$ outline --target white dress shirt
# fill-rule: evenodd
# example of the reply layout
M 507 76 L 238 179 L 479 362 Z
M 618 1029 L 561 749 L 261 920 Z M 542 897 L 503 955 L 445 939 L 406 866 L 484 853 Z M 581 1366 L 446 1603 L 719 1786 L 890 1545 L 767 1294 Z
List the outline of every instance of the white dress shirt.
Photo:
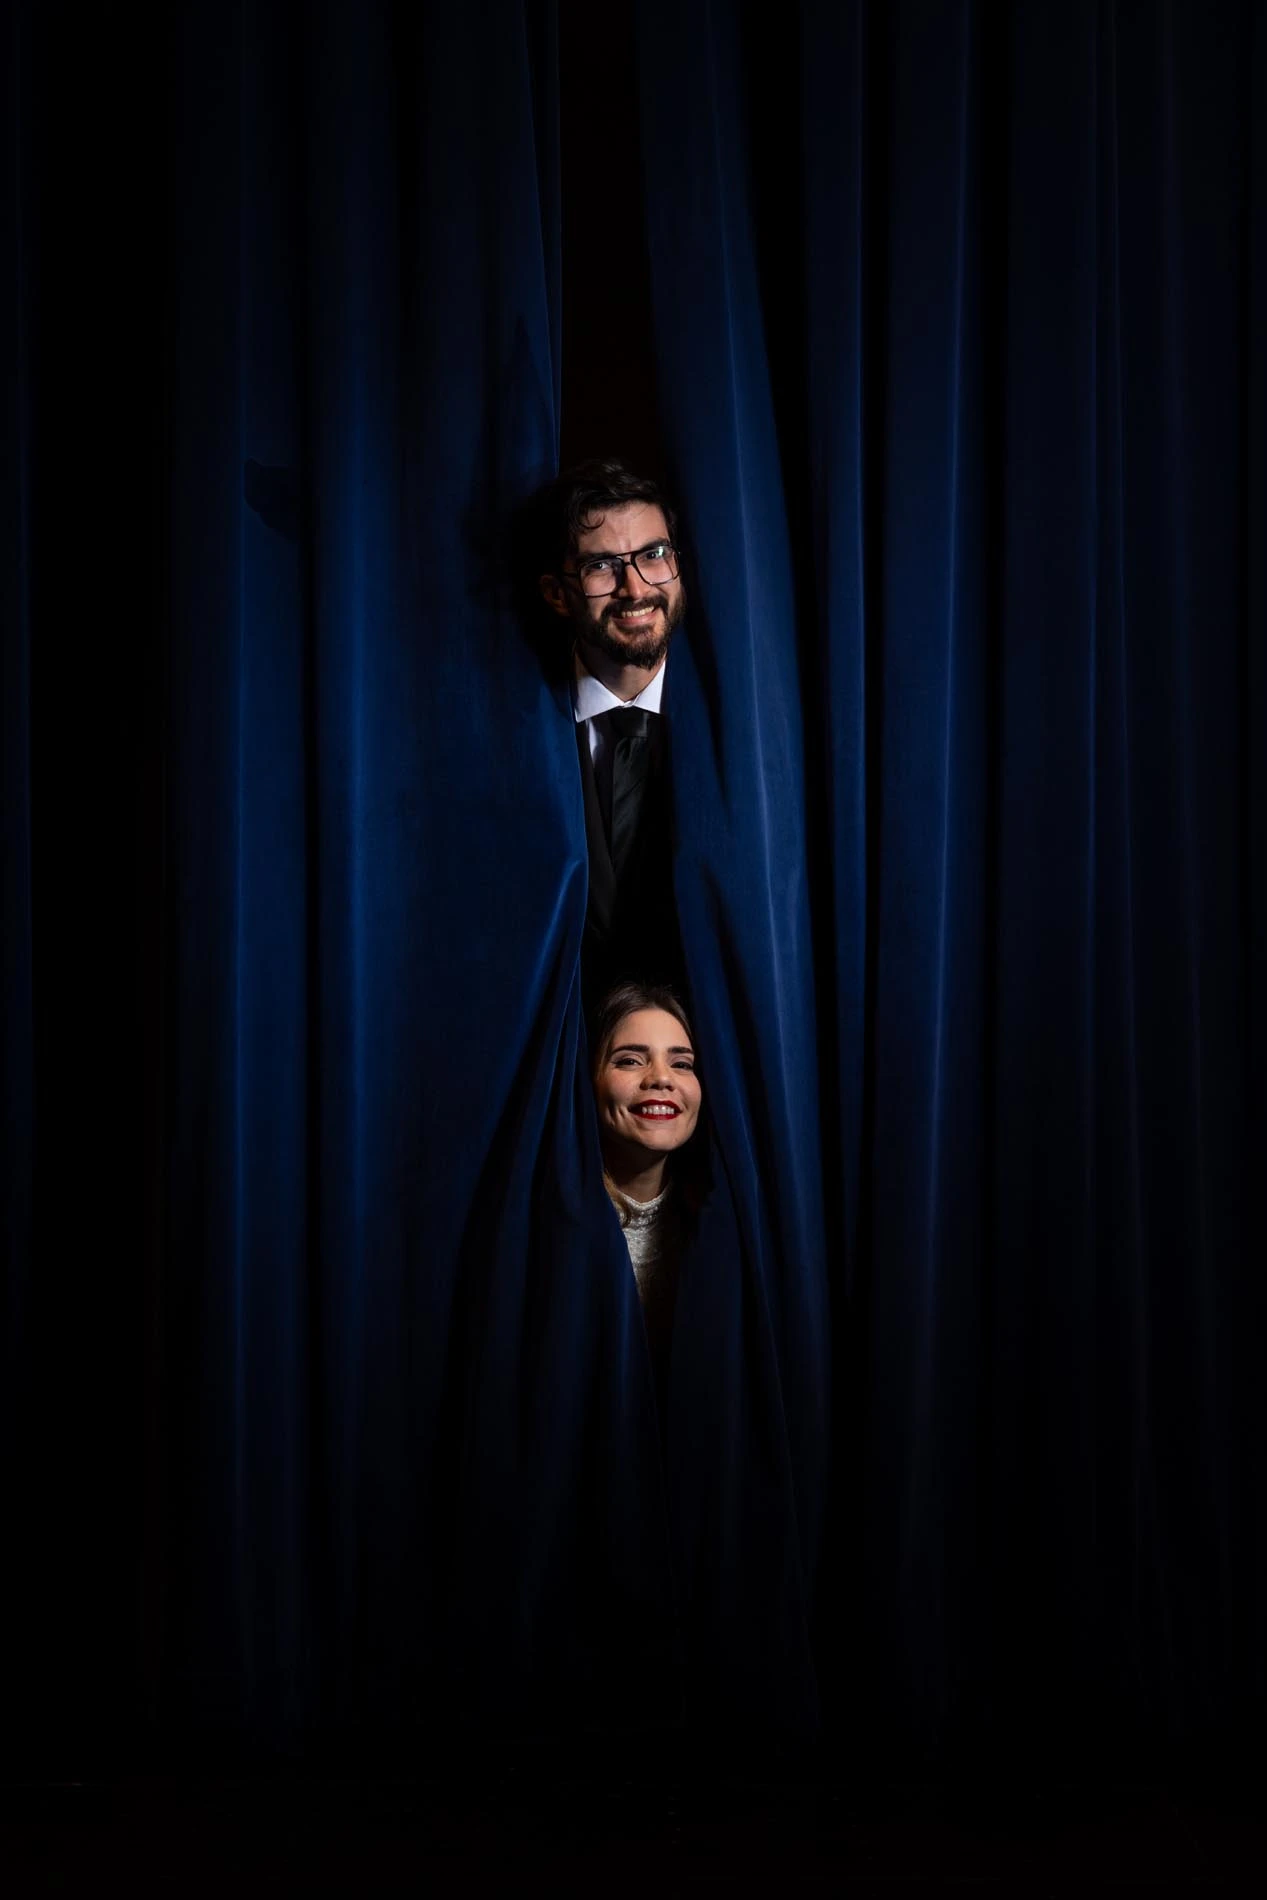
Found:
M 576 653 L 572 695 L 575 723 L 588 725 L 587 736 L 597 784 L 609 791 L 611 764 L 607 755 L 610 749 L 610 736 L 602 726 L 594 723 L 596 715 L 625 706 L 639 707 L 659 716 L 663 686 L 667 664 L 667 656 L 647 686 L 630 701 L 622 701 L 589 672 Z

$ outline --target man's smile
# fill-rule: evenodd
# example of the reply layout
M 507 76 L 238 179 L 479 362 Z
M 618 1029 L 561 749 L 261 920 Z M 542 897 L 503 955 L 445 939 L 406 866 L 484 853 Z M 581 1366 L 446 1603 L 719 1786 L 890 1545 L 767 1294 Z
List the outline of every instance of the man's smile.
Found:
M 647 619 L 660 610 L 660 604 L 657 600 L 615 610 L 609 609 L 603 618 L 615 621 L 619 625 L 640 625 Z
M 568 557 L 571 563 L 558 574 L 540 576 L 545 597 L 556 612 L 572 622 L 573 636 L 584 669 L 624 700 L 646 685 L 664 661 L 671 636 L 684 615 L 685 595 L 666 521 L 660 506 L 638 503 L 601 512 L 575 538 Z M 641 560 L 674 570 L 670 579 L 647 581 L 637 563 Z

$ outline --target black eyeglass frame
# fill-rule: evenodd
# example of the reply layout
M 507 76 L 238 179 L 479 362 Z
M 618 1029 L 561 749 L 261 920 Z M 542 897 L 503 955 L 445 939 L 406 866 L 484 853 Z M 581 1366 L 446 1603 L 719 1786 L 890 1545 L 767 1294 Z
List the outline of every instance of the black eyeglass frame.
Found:
M 605 598 L 618 592 L 624 581 L 625 569 L 631 565 L 646 585 L 653 586 L 663 584 L 659 580 L 646 576 L 640 565 L 640 559 L 656 548 L 663 548 L 671 560 L 672 572 L 667 579 L 674 580 L 680 576 L 680 550 L 676 544 L 663 538 L 626 555 L 611 554 L 592 557 L 594 561 L 608 562 L 619 571 L 610 588 L 594 594 L 584 586 L 580 570 L 562 570 L 559 578 L 576 583 L 587 598 Z

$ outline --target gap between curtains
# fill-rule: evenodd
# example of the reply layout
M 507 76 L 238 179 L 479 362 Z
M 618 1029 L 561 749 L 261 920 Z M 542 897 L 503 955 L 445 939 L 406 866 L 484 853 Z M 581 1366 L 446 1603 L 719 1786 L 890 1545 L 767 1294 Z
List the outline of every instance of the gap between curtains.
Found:
M 1264 220 L 1267 35 L 1255 6 L 790 6 L 782 14 L 646 0 L 623 101 L 640 118 L 656 366 L 666 442 L 692 545 L 691 610 L 668 676 L 680 918 L 713 1131 L 715 1184 L 682 1293 L 669 1395 L 667 1483 L 632 1278 L 601 1182 L 576 979 L 587 867 L 569 705 L 540 672 L 495 569 L 505 512 L 556 466 L 562 376 L 556 12 L 535 0 L 369 10 L 188 6 L 147 49 L 172 82 L 140 93 L 132 46 L 99 21 L 67 51 L 37 8 L 16 7 L 6 46 L 4 529 L 5 1482 L 22 1555 L 4 1583 L 10 1740 L 24 1767 L 82 1770 L 112 1749 L 377 1750 L 578 1731 L 832 1739 L 877 1761 L 1220 1742 L 1253 1734 L 1263 1703 L 1263 1285 Z

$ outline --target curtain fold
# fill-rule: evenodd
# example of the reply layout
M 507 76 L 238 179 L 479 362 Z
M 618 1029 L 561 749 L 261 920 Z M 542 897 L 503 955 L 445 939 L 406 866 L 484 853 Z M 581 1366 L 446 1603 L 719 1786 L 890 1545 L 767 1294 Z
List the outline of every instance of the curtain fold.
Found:
M 726 1529 L 708 1552 L 694 1536 L 681 1585 L 688 1616 L 688 1653 L 709 1676 L 709 1703 L 806 1733 L 818 1724 L 818 1690 L 809 1639 L 823 1525 L 829 1423 L 831 1339 L 816 1061 L 815 962 L 806 838 L 807 783 L 800 679 L 782 663 L 796 611 L 790 542 L 777 477 L 775 421 L 750 224 L 732 151 L 740 75 L 730 34 L 708 32 L 707 10 L 687 8 L 670 21 L 653 8 L 641 41 L 647 217 L 661 394 L 692 541 L 687 639 L 672 657 L 670 693 L 677 893 L 684 954 L 712 1125 L 737 1229 L 723 1251 L 707 1235 L 684 1287 L 674 1345 L 670 1458 L 681 1539 L 703 1520 L 705 1493 Z M 656 59 L 670 35 L 692 96 L 690 111 L 658 79 Z
M 564 382 L 557 16 L 549 0 L 223 8 L 205 0 L 138 46 L 116 22 L 16 6 L 4 45 L 4 537 L 4 1486 L 21 1551 L 4 1578 L 6 1740 L 24 1772 L 331 1749 L 360 1763 L 514 1737 L 689 1734 L 753 1751 L 826 1733 L 862 1760 L 1076 1759 L 1253 1737 L 1263 1706 L 1264 884 L 1267 34 L 1255 5 L 793 5 L 782 12 L 644 0 L 620 104 L 638 119 L 662 429 L 689 539 L 687 616 L 666 679 L 681 931 L 710 1127 L 712 1183 L 683 1275 L 663 1431 L 625 1245 L 603 1188 L 577 974 L 588 870 L 571 707 L 520 622 L 499 564 L 507 514 L 556 467 Z
M 414 1709 L 467 1726 L 550 1722 L 657 1695 L 652 1659 L 672 1645 L 653 1398 L 619 1235 L 602 1191 L 579 1024 L 576 966 L 584 902 L 584 837 L 569 711 L 543 679 L 495 578 L 498 519 L 555 465 L 559 389 L 552 28 L 547 10 L 501 5 L 457 16 L 321 8 L 298 38 L 249 22 L 226 48 L 214 9 L 188 41 L 188 169 L 176 188 L 182 219 L 206 177 L 210 241 L 178 248 L 190 280 L 175 345 L 190 401 L 175 417 L 173 624 L 193 628 L 176 646 L 172 861 L 223 884 L 178 895 L 172 1100 L 171 1259 L 190 1280 L 176 1352 L 201 1372 L 174 1438 L 195 1453 L 171 1652 L 187 1669 L 188 1717 L 258 1705 L 258 1719 L 393 1735 Z M 278 519 L 276 495 L 293 495 L 297 532 Z M 479 71 L 478 109 L 452 77 Z M 211 1166 L 215 1200 L 187 1192 Z M 207 955 L 208 910 L 215 912 L 220 955 Z M 625 1610 L 638 1642 L 614 1640 Z
M 1262 1220 L 1247 1042 L 1258 989 L 1257 682 L 1263 639 L 1254 474 L 1260 452 L 1262 149 L 1255 128 L 1263 55 L 1252 7 L 793 7 L 772 37 L 754 11 L 700 3 L 656 12 L 648 46 L 675 43 L 675 87 L 643 64 L 647 223 L 665 433 L 699 549 L 691 642 L 720 713 L 719 785 L 749 785 L 741 852 L 700 820 L 713 912 L 733 940 L 766 920 L 760 872 L 770 840 L 808 900 L 772 916 L 751 961 L 733 953 L 724 1021 L 705 1017 L 710 1036 L 735 1043 L 756 1142 L 719 1130 L 774 1226 L 769 1277 L 813 1287 L 834 1328 L 833 1461 L 820 1599 L 814 1662 L 838 1720 L 902 1752 L 1032 1735 L 1189 1739 L 1241 1719 L 1262 1684 L 1261 1624 L 1246 1588 L 1260 1563 L 1264 1494 L 1247 1447 L 1263 1430 L 1253 1360 L 1263 1321 L 1251 1263 Z M 816 1343 L 774 1331 L 793 1445 Z M 821 1199 L 791 1245 L 786 1214 L 818 1135 L 828 1162 Z M 789 1066 L 770 1088 L 763 1044 L 774 1035 Z M 681 824 L 685 871 L 700 804 Z
M 560 381 L 557 30 L 552 6 L 495 0 L 465 12 L 329 5 L 188 8 L 154 48 L 170 79 L 145 122 L 149 192 L 116 198 L 102 244 L 137 270 L 82 373 L 68 347 L 66 236 L 91 198 L 50 31 L 22 12 L 11 194 L 55 262 L 38 271 L 13 230 L 18 317 L 48 340 L 11 399 L 32 413 L 5 472 L 18 593 L 5 731 L 14 847 L 34 811 L 34 877 L 6 850 L 6 944 L 35 944 L 35 1053 L 6 1038 L 6 1097 L 17 1123 L 8 1175 L 33 1204 L 31 1253 L 16 1227 L 6 1283 L 19 1369 L 9 1450 L 28 1541 L 9 1626 L 31 1632 L 12 1664 L 14 1734 L 37 1735 L 54 1765 L 121 1744 L 283 1752 L 316 1745 L 443 1751 L 473 1738 L 677 1719 L 680 1697 L 654 1390 L 624 1243 L 602 1184 L 576 973 L 585 901 L 585 834 L 570 712 L 519 624 L 498 564 L 506 512 L 556 467 Z M 76 914 L 69 843 L 94 797 L 62 710 L 102 620 L 92 581 L 62 565 L 48 524 L 73 489 L 80 384 L 112 426 L 131 413 L 156 423 L 95 496 L 94 533 L 144 604 L 128 664 L 95 657 L 97 731 L 81 761 L 110 769 L 89 824 L 138 861 L 137 888 L 106 858 L 115 948 L 56 950 Z M 101 1068 L 86 1149 L 69 1138 L 80 1056 Z M 131 180 L 143 139 L 106 145 L 98 197 Z M 119 50 L 101 47 L 120 105 L 140 84 Z M 19 1031 L 31 1022 L 16 964 L 5 1007 Z M 58 634 L 69 637 L 72 670 L 54 683 Z M 39 655 L 44 691 L 26 690 L 27 655 Z M 81 1001 L 71 989 L 76 956 L 92 973 Z M 33 1071 L 46 1113 L 23 1111 Z M 46 763 L 26 769 L 29 733 Z M 79 1632 L 57 1657 L 61 1621 Z

